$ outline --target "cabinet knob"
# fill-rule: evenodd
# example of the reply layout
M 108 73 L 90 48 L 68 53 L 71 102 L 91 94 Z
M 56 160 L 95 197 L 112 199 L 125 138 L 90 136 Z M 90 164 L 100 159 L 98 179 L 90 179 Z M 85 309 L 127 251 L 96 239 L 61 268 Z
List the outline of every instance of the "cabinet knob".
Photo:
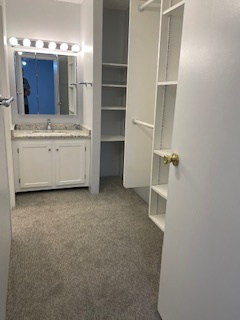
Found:
M 59 151 L 59 149 L 56 149 L 56 151 Z
M 179 162 L 179 155 L 177 153 L 173 153 L 170 157 L 170 155 L 165 155 L 163 160 L 164 162 L 164 164 L 168 164 L 171 163 L 175 166 L 178 166 Z
M 48 149 L 48 151 L 51 151 L 51 149 Z

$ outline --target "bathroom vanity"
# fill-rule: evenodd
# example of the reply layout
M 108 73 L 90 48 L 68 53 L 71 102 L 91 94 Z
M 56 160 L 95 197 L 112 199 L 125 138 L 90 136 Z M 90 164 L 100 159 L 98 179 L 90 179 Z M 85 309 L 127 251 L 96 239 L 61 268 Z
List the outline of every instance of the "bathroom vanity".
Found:
M 14 172 L 15 192 L 19 192 L 74 187 L 84 187 L 89 186 L 90 139 L 90 131 L 79 125 L 53 125 L 52 130 L 46 130 L 42 124 L 36 125 L 33 124 L 29 125 L 18 125 L 16 129 L 12 130 L 12 138 L 13 156 Z

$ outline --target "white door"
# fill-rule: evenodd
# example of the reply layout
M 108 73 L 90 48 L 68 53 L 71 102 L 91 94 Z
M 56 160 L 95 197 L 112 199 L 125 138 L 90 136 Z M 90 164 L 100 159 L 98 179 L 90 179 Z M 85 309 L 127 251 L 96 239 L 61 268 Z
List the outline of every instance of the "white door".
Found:
M 5 318 L 7 291 L 8 276 L 9 262 L 10 249 L 11 239 L 10 204 L 10 198 L 7 168 L 6 147 L 4 116 L 3 106 L 0 106 L 0 319 L 4 320 Z M 4 61 L 3 28 L 3 10 L 2 3 L 0 0 L 0 75 L 1 73 L 0 82 L 0 93 L 4 95 L 3 89 L 7 87 L 5 74 L 6 76 Z
M 8 273 L 9 265 L 9 261 L 11 238 L 11 233 L 10 212 L 11 214 L 10 205 L 10 199 L 8 179 L 7 168 L 6 151 L 4 125 L 4 121 L 3 108 L 5 107 L 0 106 L 0 169 L 0 319 L 5 319 L 6 298 L 7 294 Z M 1 86 L 0 91 L 1 93 Z
M 8 273 L 9 263 L 9 259 L 11 239 L 10 208 L 10 199 L 8 179 L 7 168 L 5 138 L 4 125 L 3 112 L 3 108 L 4 107 L 0 106 L 0 162 L 0 319 L 5 319 L 6 298 L 7 294 Z M 1 93 L 1 87 L 0 90 Z
M 56 142 L 54 145 L 56 160 L 56 186 L 69 185 L 77 185 L 85 183 L 86 175 L 86 163 L 85 165 L 86 157 L 86 142 Z
M 196 0 L 186 2 L 185 7 L 181 58 L 173 140 L 173 151 L 179 152 L 180 162 L 178 168 L 171 165 L 169 181 L 168 199 L 160 281 L 159 303 L 158 308 L 163 320 L 238 320 L 240 316 L 240 183 L 240 88 L 240 9 L 239 2 L 234 0 Z
M 19 158 L 20 184 L 21 188 L 26 188 L 47 187 L 52 186 L 53 182 L 53 177 L 52 150 L 52 146 L 51 142 L 45 142 L 40 141 L 36 142 L 19 142 Z

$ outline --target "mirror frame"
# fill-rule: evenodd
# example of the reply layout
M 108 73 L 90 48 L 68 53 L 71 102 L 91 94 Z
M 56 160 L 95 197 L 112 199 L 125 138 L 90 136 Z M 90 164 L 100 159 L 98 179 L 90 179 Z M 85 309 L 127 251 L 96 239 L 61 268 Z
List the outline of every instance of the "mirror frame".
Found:
M 76 88 L 76 115 L 69 115 L 51 114 L 53 115 L 45 114 L 18 114 L 17 97 L 16 83 L 14 55 L 15 51 L 22 51 L 28 53 L 34 53 L 59 55 L 74 56 L 76 57 L 76 64 L 77 68 L 76 73 L 76 78 L 79 79 L 79 53 L 63 52 L 58 52 L 50 50 L 43 49 L 27 48 L 19 47 L 12 47 L 8 46 L 8 69 L 10 89 L 11 94 L 14 98 L 11 109 L 12 113 L 12 123 L 44 123 L 49 118 L 53 119 L 53 122 L 66 123 L 75 123 L 80 121 L 82 113 L 81 104 L 78 102 L 83 100 L 80 97 L 80 91 L 78 85 Z

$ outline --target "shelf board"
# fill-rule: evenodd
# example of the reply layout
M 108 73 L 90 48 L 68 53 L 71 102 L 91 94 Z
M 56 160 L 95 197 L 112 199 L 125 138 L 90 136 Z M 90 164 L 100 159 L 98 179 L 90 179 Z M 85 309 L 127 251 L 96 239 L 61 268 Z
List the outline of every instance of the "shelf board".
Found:
M 154 190 L 157 193 L 162 197 L 165 199 L 167 199 L 168 191 L 168 185 L 166 184 L 161 184 L 163 185 L 159 185 L 153 186 L 151 187 L 153 191 Z
M 159 214 L 155 215 L 149 215 L 149 218 L 164 232 L 165 230 L 165 214 Z
M 103 110 L 116 111 L 126 111 L 126 107 L 122 107 L 118 106 L 114 107 L 115 106 L 111 107 L 104 107 L 100 108 Z
M 158 86 L 166 86 L 177 85 L 177 81 L 160 81 L 162 82 L 158 82 Z
M 177 16 L 182 15 L 183 11 L 183 7 L 185 3 L 185 1 L 182 1 L 180 2 L 175 5 L 164 11 L 163 10 L 163 14 L 164 16 L 168 16 L 172 15 Z
M 111 142 L 124 141 L 125 139 L 125 137 L 121 135 L 105 135 L 101 137 L 101 141 L 104 142 Z
M 112 84 L 114 83 L 107 84 L 103 83 L 102 86 L 103 87 L 108 87 L 123 88 L 127 88 L 127 85 L 125 84 Z
M 102 66 L 107 67 L 122 68 L 127 68 L 128 65 L 127 64 L 113 63 L 102 63 Z
M 164 157 L 166 155 L 171 155 L 172 153 L 171 149 L 162 149 L 158 150 L 154 150 L 154 154 L 158 155 L 162 157 Z

